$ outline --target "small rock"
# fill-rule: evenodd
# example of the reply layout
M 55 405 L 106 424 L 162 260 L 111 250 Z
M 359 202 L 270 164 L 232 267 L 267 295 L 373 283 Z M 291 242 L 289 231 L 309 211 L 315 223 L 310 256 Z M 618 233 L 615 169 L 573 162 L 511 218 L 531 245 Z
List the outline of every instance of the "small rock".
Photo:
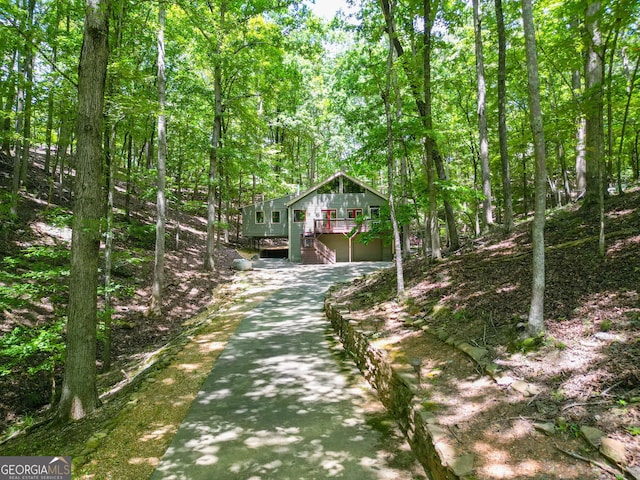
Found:
M 500 377 L 496 380 L 497 384 L 501 386 L 508 386 L 512 385 L 515 381 L 516 380 L 512 377 L 507 375 L 503 375 L 505 376 Z
M 519 381 L 516 381 L 511 384 L 511 388 L 512 388 L 520 393 L 525 396 L 531 396 L 532 394 L 530 390 L 530 386 L 528 383 L 521 380 L 517 380 Z
M 599 448 L 602 443 L 602 439 L 605 437 L 605 433 L 598 429 L 593 427 L 585 426 L 581 426 L 580 430 L 582 435 L 591 446 L 595 448 Z
M 434 446 L 437 453 L 441 461 L 445 466 L 449 466 L 451 467 L 456 459 L 456 452 L 455 448 L 444 441 L 437 441 Z
M 635 466 L 631 467 L 628 467 L 626 470 L 627 475 L 631 476 L 634 480 L 640 480 L 640 466 Z
M 468 355 L 474 360 L 478 362 L 488 354 L 488 350 L 477 347 L 473 347 L 467 343 L 462 343 L 457 347 Z
M 626 464 L 627 458 L 626 448 L 624 444 L 617 440 L 607 437 L 602 439 L 602 442 L 600 448 L 600 453 L 605 457 L 615 463 L 622 465 Z
M 455 346 L 457 342 L 456 338 L 452 336 L 449 336 L 445 341 L 446 344 L 451 346 Z
M 427 424 L 427 430 L 431 437 L 433 443 L 442 443 L 441 440 L 448 438 L 448 431 L 442 427 L 438 425 L 434 424 Z
M 622 341 L 622 337 L 621 336 L 606 332 L 597 332 L 594 336 L 596 337 L 595 338 L 601 341 L 610 342 L 614 342 L 614 341 L 618 342 Z
M 547 435 L 554 435 L 555 433 L 555 424 L 551 422 L 546 422 L 548 423 L 535 423 L 534 426 L 535 429 L 542 432 Z
M 466 475 L 470 475 L 473 471 L 475 456 L 472 454 L 465 454 L 454 459 L 451 465 L 451 467 L 455 475 L 459 477 L 462 477 Z
M 108 435 L 107 434 L 103 432 L 99 432 L 90 437 L 89 440 L 86 442 L 85 447 L 85 451 L 90 450 L 88 451 L 94 450 L 98 447 L 102 439 L 106 437 Z

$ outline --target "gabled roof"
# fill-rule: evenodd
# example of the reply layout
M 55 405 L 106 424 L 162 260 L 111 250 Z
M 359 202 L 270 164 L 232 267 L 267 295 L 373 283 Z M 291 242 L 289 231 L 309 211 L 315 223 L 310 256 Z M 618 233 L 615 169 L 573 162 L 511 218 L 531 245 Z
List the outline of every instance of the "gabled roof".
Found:
M 317 184 L 306 191 L 296 196 L 286 203 L 287 208 L 288 207 L 314 192 L 315 191 L 325 185 L 340 177 L 343 177 L 376 195 L 388 202 L 388 197 L 379 192 L 355 178 L 348 175 L 344 172 L 340 171 L 321 182 L 322 183 Z

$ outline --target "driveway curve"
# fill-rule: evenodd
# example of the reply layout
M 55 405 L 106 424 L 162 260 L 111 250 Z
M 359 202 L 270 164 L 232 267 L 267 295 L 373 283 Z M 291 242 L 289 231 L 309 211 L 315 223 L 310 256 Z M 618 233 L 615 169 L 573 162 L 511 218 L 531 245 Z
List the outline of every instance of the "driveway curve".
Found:
M 246 315 L 214 366 L 151 479 L 193 480 L 197 479 L 290 480 L 335 478 L 360 480 L 426 478 L 394 425 L 332 335 L 323 312 L 324 295 L 331 285 L 371 272 L 388 265 L 380 263 L 358 263 L 323 266 L 294 266 L 282 261 L 259 261 L 254 271 L 241 274 L 256 287 L 256 296 L 267 291 L 270 295 Z

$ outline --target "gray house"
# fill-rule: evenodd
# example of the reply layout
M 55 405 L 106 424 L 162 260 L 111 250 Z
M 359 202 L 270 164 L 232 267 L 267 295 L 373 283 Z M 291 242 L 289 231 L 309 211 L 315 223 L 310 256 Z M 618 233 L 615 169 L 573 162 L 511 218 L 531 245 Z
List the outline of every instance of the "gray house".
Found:
M 360 261 L 387 261 L 392 259 L 391 245 L 387 245 L 380 239 L 375 239 L 364 245 L 360 237 L 379 216 L 381 206 L 388 204 L 388 199 L 382 194 L 356 179 L 340 172 L 300 194 L 287 196 L 242 207 L 243 225 L 243 237 L 248 238 L 288 238 L 288 257 L 290 261 L 306 263 L 326 263 Z

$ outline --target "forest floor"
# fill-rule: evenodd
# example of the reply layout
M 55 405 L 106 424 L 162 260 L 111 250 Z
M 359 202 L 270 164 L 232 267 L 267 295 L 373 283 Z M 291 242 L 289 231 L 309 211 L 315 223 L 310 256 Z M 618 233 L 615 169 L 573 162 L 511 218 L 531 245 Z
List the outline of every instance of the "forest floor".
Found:
M 623 471 L 582 439 L 581 427 L 595 427 L 624 447 L 623 466 L 639 468 L 640 456 L 640 190 L 607 200 L 607 254 L 603 260 L 597 256 L 598 212 L 573 205 L 550 213 L 546 231 L 547 255 L 546 336 L 532 343 L 521 339 L 530 299 L 531 258 L 530 223 L 522 222 L 509 236 L 496 232 L 476 240 L 437 263 L 428 264 L 417 258 L 406 263 L 407 299 L 399 305 L 393 298 L 395 279 L 393 269 L 365 278 L 334 292 L 371 331 L 371 340 L 393 348 L 396 362 L 420 360 L 425 402 L 463 448 L 475 454 L 477 479 L 560 478 L 613 479 Z M 26 432 L 0 444 L 0 455 L 72 454 L 82 478 L 147 478 L 210 368 L 242 316 L 254 301 L 232 278 L 230 266 L 238 254 L 233 245 L 221 246 L 216 273 L 203 273 L 204 220 L 196 214 L 180 216 L 180 243 L 176 249 L 176 218 L 170 218 L 165 311 L 161 318 L 146 318 L 153 259 L 153 204 L 132 202 L 131 218 L 126 222 L 120 202 L 117 218 L 115 281 L 121 288 L 115 302 L 113 353 L 113 369 L 98 376 L 104 406 L 87 420 L 63 427 L 39 422 L 47 418 L 52 386 L 61 384 L 61 363 L 35 373 L 19 365 L 12 374 L 0 376 L 0 432 L 8 433 L 27 426 Z M 0 270 L 14 270 L 0 278 L 0 287 L 17 288 L 20 281 L 29 285 L 66 282 L 65 278 L 40 274 L 43 260 L 48 268 L 64 266 L 66 259 L 52 254 L 45 262 L 35 248 L 68 249 L 70 239 L 68 189 L 54 186 L 54 204 L 47 206 L 48 184 L 37 155 L 28 177 L 27 190 L 20 204 L 19 221 L 0 230 Z M 50 293 L 37 298 L 27 291 L 8 307 L 0 305 L 0 339 L 17 326 L 36 330 L 56 321 L 65 312 L 65 302 Z M 448 344 L 461 341 L 486 351 L 499 373 L 495 381 Z M 0 193 L 7 192 L 12 167 L 7 158 L 0 157 Z M 173 418 L 161 432 L 153 426 L 159 415 Z M 99 470 L 110 465 L 120 475 Z
M 457 449 L 474 455 L 477 478 L 600 479 L 627 478 L 640 478 L 640 189 L 607 199 L 605 259 L 598 256 L 598 212 L 573 205 L 556 211 L 549 215 L 545 233 L 546 253 L 545 337 L 526 340 L 524 334 L 531 295 L 532 264 L 530 222 L 522 223 L 508 236 L 497 232 L 474 241 L 441 262 L 429 264 L 416 257 L 405 264 L 406 299 L 400 304 L 393 299 L 397 281 L 394 270 L 359 280 L 333 293 L 338 303 L 349 306 L 350 316 L 368 333 L 371 343 L 389 354 L 395 363 L 420 363 L 420 387 L 426 406 L 449 432 Z M 596 428 L 608 447 L 596 448 L 584 436 L 594 431 L 584 427 Z M 482 358 L 476 363 L 461 349 Z M 601 455 L 602 450 L 618 462 Z
M 130 214 L 126 219 L 124 207 L 124 191 L 120 188 L 116 197 L 112 281 L 114 285 L 112 331 L 112 368 L 98 377 L 98 388 L 102 394 L 125 384 L 140 370 L 149 366 L 149 357 L 172 340 L 184 333 L 186 321 L 212 307 L 214 289 L 228 283 L 233 276 L 232 261 L 240 257 L 235 245 L 220 244 L 216 257 L 216 271 L 208 272 L 203 271 L 206 219 L 196 214 L 168 212 L 163 313 L 158 317 L 148 317 L 147 312 L 151 295 L 155 238 L 155 204 L 139 199 L 143 192 L 133 192 L 129 208 Z M 57 181 L 51 190 L 48 177 L 44 173 L 44 156 L 42 152 L 33 152 L 27 183 L 19 204 L 18 218 L 13 224 L 0 224 L 0 339 L 18 326 L 24 331 L 58 333 L 55 329 L 45 330 L 51 325 L 64 319 L 66 314 L 68 263 L 71 234 L 70 176 L 60 185 Z M 35 422 L 42 409 L 46 410 L 62 381 L 62 360 L 59 350 L 36 351 L 43 346 L 41 341 L 33 350 L 26 349 L 17 355 L 19 359 L 0 357 L 0 365 L 12 363 L 11 374 L 0 374 L 0 432 Z M 8 209 L 12 161 L 5 156 L 0 156 L 0 193 L 3 206 Z M 102 370 L 103 342 L 98 342 L 98 370 Z M 26 332 L 23 340 L 34 340 Z M 11 344 L 0 342 L 7 351 Z M 46 362 L 53 357 L 53 366 Z M 104 271 L 99 280 L 104 282 Z M 46 368 L 33 368 L 41 364 Z

